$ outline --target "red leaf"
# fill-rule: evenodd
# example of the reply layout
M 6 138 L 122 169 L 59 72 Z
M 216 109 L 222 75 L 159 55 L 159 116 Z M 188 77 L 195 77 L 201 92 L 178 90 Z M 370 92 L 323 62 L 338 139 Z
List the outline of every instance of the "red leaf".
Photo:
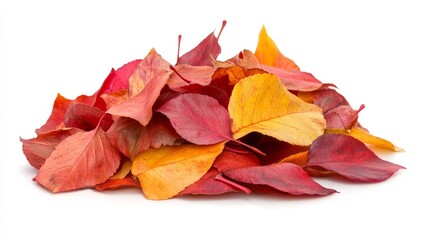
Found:
M 187 194 L 196 195 L 216 195 L 223 194 L 229 192 L 236 192 L 239 190 L 229 184 L 216 180 L 216 176 L 220 174 L 218 170 L 211 168 L 202 178 L 193 184 L 189 186 L 184 190 L 178 194 L 178 196 L 189 195 Z
M 177 91 L 180 91 L 180 87 L 186 86 L 190 84 L 196 84 L 206 86 L 210 84 L 214 70 L 213 66 L 202 66 L 182 65 L 178 65 L 173 68 L 176 72 L 171 75 L 167 83 L 170 89 Z
M 141 187 L 138 178 L 129 175 L 122 179 L 110 179 L 103 183 L 99 184 L 95 186 L 95 189 L 99 191 L 114 190 L 124 188 L 132 187 L 136 188 L 140 188 Z
M 288 90 L 299 91 L 313 91 L 318 89 L 322 87 L 324 84 L 317 79 L 310 73 L 298 71 L 293 71 L 279 68 L 270 66 L 262 65 L 262 69 L 267 71 L 278 76 L 282 81 L 284 85 Z
M 305 194 L 310 195 L 326 195 L 337 191 L 325 188 L 314 181 L 301 167 L 291 163 L 281 163 L 277 164 L 262 166 L 257 166 L 245 168 L 231 169 L 222 173 L 232 179 L 241 182 L 257 185 L 264 185 L 269 186 L 280 191 L 294 195 L 301 195 Z
M 259 160 L 253 153 L 249 152 L 244 149 L 239 150 L 245 152 L 243 153 L 242 153 L 230 151 L 225 150 L 218 156 L 213 164 L 213 166 L 221 172 L 223 172 L 232 169 L 238 168 L 242 168 L 256 166 L 260 166 L 260 164 Z
M 309 152 L 309 158 L 308 167 L 320 167 L 337 173 L 349 179 L 364 182 L 378 182 L 387 179 L 397 171 L 405 167 L 385 161 L 376 156 L 365 144 L 354 138 L 349 136 L 337 134 L 325 134 L 316 139 L 311 146 Z
M 145 78 L 145 84 L 142 91 L 135 96 L 117 105 L 112 106 L 107 112 L 114 115 L 128 117 L 132 118 L 138 121 L 144 126 L 148 124 L 152 116 L 152 107 L 172 72 L 169 67 L 171 65 L 166 61 L 153 49 L 142 62 L 137 70 L 141 76 Z
M 20 138 L 22 145 L 23 151 L 27 159 L 32 166 L 38 169 L 44 164 L 46 159 L 49 157 L 56 147 L 61 141 L 74 134 L 81 130 L 75 128 L 71 128 L 67 129 L 56 130 L 44 133 L 39 134 L 36 138 L 30 139 L 24 139 Z
M 70 100 L 66 98 L 59 94 L 58 94 L 55 100 L 53 105 L 51 114 L 49 118 L 45 124 L 41 127 L 38 129 L 36 129 L 36 133 L 39 134 L 55 130 L 62 129 L 64 126 L 64 116 L 66 111 L 71 103 L 76 102 L 91 104 L 92 104 L 94 98 L 83 95 L 80 96 L 74 100 Z
M 152 147 L 157 148 L 163 145 L 173 145 L 176 140 L 180 138 L 171 126 L 168 119 L 158 113 L 160 115 L 155 115 L 146 127 L 141 125 L 140 123 L 132 119 L 123 117 L 117 119 L 107 133 L 108 138 L 112 145 L 127 157 L 132 158 L 139 153 Z
M 216 59 L 221 52 L 221 48 L 218 42 L 218 37 L 215 36 L 213 31 L 212 33 L 208 35 L 205 39 L 194 48 L 190 51 L 178 58 L 176 65 L 181 64 L 185 64 L 197 66 L 201 66 L 205 65 L 208 66 L 212 66 L 212 59 Z M 219 34 L 219 36 L 222 31 L 226 23 L 225 20 Z
M 228 108 L 229 101 L 229 97 L 225 91 L 217 87 L 213 86 L 203 86 L 196 84 L 192 84 L 187 86 L 181 87 L 179 91 L 183 92 L 184 93 L 197 93 L 209 96 L 216 99 L 219 103 L 221 105 L 226 109 Z
M 354 110 L 343 96 L 333 89 L 321 89 L 316 92 L 313 97 L 313 102 L 317 105 L 322 108 L 324 116 L 326 120 L 328 129 L 351 129 L 357 123 L 358 117 L 359 112 L 364 108 L 363 104 L 358 110 Z
M 83 130 L 88 131 L 93 129 L 98 126 L 100 119 L 101 121 L 101 125 L 102 129 L 106 131 L 112 125 L 113 121 L 111 117 L 112 116 L 104 115 L 105 113 L 99 109 L 86 104 L 80 103 L 74 103 L 70 104 L 65 114 L 64 119 L 64 123 L 65 127 L 72 127 L 79 128 Z
M 226 109 L 220 105 L 216 99 L 205 95 L 197 94 L 183 94 L 165 103 L 158 111 L 164 114 L 169 118 L 172 125 L 176 130 L 178 134 L 188 141 L 197 144 L 206 145 L 231 140 L 230 119 L 229 115 Z
M 36 181 L 52 192 L 61 192 L 95 186 L 106 181 L 115 173 L 119 166 L 121 157 L 118 151 L 110 145 L 103 130 L 99 128 L 97 128 L 89 132 L 79 132 L 63 140 L 56 148 L 40 169 L 35 178 Z

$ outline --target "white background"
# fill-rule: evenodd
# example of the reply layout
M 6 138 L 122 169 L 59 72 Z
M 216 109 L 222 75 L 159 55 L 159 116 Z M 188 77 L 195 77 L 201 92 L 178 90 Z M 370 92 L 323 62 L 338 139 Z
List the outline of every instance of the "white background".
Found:
M 0 2 L 1 19 L 0 134 L 0 239 L 250 239 L 311 239 L 428 239 L 428 148 L 427 94 L 429 43 L 428 33 L 429 13 L 424 1 L 357 1 L 353 4 L 342 1 L 254 1 L 115 1 L 36 1 L 10 0 Z M 322 81 L 335 83 L 356 109 L 363 102 L 367 107 L 360 113 L 360 122 L 375 134 L 386 138 L 405 149 L 405 153 L 380 153 L 383 158 L 407 167 L 385 182 L 374 184 L 357 184 L 338 180 L 318 179 L 324 186 L 337 189 L 340 193 L 318 198 L 300 197 L 275 197 L 252 195 L 230 195 L 219 197 L 200 197 L 178 198 L 165 201 L 149 201 L 136 189 L 100 193 L 90 190 L 51 194 L 31 180 L 37 172 L 27 162 L 22 152 L 19 137 L 30 138 L 35 136 L 34 131 L 48 119 L 57 91 L 69 98 L 74 98 L 80 94 L 92 94 L 100 85 L 112 67 L 117 68 L 131 60 L 144 57 L 153 47 L 171 63 L 175 63 L 178 34 L 183 34 L 182 53 L 188 51 L 212 31 L 219 28 L 223 19 L 229 20 L 220 40 L 223 51 L 219 59 L 225 60 L 245 48 L 254 51 L 259 30 L 263 23 L 284 54 L 295 60 L 304 71 L 311 72 Z

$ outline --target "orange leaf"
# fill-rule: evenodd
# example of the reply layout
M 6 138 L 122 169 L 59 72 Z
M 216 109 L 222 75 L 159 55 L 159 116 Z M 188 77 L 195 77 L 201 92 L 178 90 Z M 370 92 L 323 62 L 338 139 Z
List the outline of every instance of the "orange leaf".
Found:
M 305 146 L 311 144 L 314 139 L 323 134 L 326 123 L 320 108 L 313 104 L 306 103 L 302 100 L 291 93 L 286 89 L 278 77 L 271 74 L 258 74 L 243 79 L 235 85 L 233 90 L 228 108 L 229 113 L 232 120 L 232 128 L 233 136 L 236 140 L 252 132 L 258 132 L 292 144 Z
M 255 53 L 256 58 L 260 61 L 260 63 L 265 65 L 278 67 L 283 69 L 295 71 L 300 71 L 299 67 L 295 63 L 295 62 L 288 58 L 283 55 L 279 50 L 274 42 L 269 36 L 266 31 L 265 27 L 263 26 L 260 32 L 259 37 L 258 44 Z
M 209 170 L 217 156 L 222 152 L 225 143 L 221 142 L 213 145 L 203 146 L 188 144 L 173 146 L 165 146 L 156 149 L 152 148 L 140 154 L 133 159 L 132 170 L 132 174 L 139 178 L 143 192 L 147 198 L 157 200 L 168 199 L 175 196 L 187 187 L 197 181 Z
M 289 156 L 281 160 L 279 163 L 282 163 L 287 162 L 295 164 L 302 167 L 306 166 L 308 162 L 308 151 L 304 151 L 304 152 L 297 153 Z

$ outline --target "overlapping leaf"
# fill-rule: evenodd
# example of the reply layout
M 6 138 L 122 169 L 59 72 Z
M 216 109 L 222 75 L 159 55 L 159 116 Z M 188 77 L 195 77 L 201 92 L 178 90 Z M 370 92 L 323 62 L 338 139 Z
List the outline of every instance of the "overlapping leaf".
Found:
M 103 191 L 129 187 L 141 188 L 147 199 L 167 199 L 178 196 L 191 195 L 216 195 L 230 192 L 241 193 L 285 193 L 289 195 L 328 195 L 337 191 L 322 186 L 313 180 L 312 176 L 340 175 L 350 180 L 364 182 L 377 182 L 385 180 L 404 167 L 380 159 L 367 145 L 385 148 L 394 151 L 403 151 L 387 140 L 372 135 L 357 121 L 363 105 L 356 111 L 332 84 L 323 83 L 310 73 L 301 71 L 293 60 L 283 55 L 263 27 L 260 33 L 256 51 L 244 50 L 225 61 L 216 59 L 221 52 L 219 38 L 226 21 L 216 36 L 213 31 L 194 48 L 182 56 L 178 55 L 175 67 L 164 59 L 153 48 L 145 58 L 132 61 L 117 69 L 112 69 L 98 90 L 92 95 L 83 95 L 69 99 L 58 94 L 54 102 L 51 114 L 45 124 L 36 131 L 37 137 L 30 139 L 21 139 L 23 151 L 30 164 L 39 170 L 34 179 L 51 192 L 61 192 L 87 188 Z

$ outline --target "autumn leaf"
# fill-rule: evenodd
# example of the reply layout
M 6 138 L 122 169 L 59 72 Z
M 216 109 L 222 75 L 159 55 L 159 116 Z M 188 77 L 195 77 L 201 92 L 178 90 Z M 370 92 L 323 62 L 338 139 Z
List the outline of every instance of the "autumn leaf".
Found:
M 213 168 L 214 167 L 221 172 L 232 169 L 256 166 L 260 166 L 261 164 L 259 160 L 255 155 L 250 152 L 246 151 L 245 149 L 241 149 L 240 152 L 237 152 L 225 150 L 218 156 L 213 164 Z
M 199 180 L 211 167 L 215 158 L 222 152 L 224 145 L 224 141 L 217 144 L 205 146 L 201 146 L 190 144 L 186 144 L 175 146 L 165 146 L 156 149 L 152 148 L 140 154 L 133 159 L 132 170 L 132 174 L 140 179 L 141 186 L 146 198 L 159 200 L 173 197 L 190 185 Z
M 138 121 L 144 126 L 148 124 L 152 116 L 152 107 L 166 83 L 172 71 L 170 69 L 170 64 L 161 57 L 155 50 L 151 50 L 147 57 L 141 62 L 137 70 L 140 78 L 147 77 L 149 78 L 141 79 L 143 86 L 141 91 L 133 97 L 121 103 L 121 104 L 112 106 L 107 112 L 113 115 L 133 118 Z
M 176 91 L 180 91 L 182 87 L 187 86 L 191 84 L 197 84 L 203 86 L 208 86 L 212 79 L 212 75 L 214 71 L 214 68 L 210 66 L 195 66 L 183 64 L 181 65 L 177 65 L 173 67 L 174 72 L 168 80 L 167 84 L 169 88 Z
M 224 21 L 221 28 L 218 36 L 216 37 L 213 32 L 210 34 L 200 43 L 194 48 L 177 59 L 176 65 L 183 64 L 198 66 L 212 66 L 212 59 L 216 59 L 221 52 L 221 48 L 218 42 L 221 33 L 226 24 L 226 21 Z
M 336 192 L 335 190 L 326 188 L 323 187 L 314 181 L 301 167 L 291 163 L 280 163 L 264 166 L 257 166 L 244 168 L 232 169 L 223 172 L 223 174 L 232 179 L 237 181 L 255 185 L 262 185 L 269 186 L 279 191 L 295 195 L 325 195 Z
M 79 132 L 63 140 L 58 145 L 40 169 L 35 178 L 36 181 L 52 192 L 62 192 L 95 186 L 108 180 L 116 171 L 120 163 L 120 156 L 118 151 L 109 144 L 105 133 L 101 128 L 97 128 L 88 132 Z
M 80 129 L 72 128 L 68 128 L 62 129 L 39 134 L 36 138 L 30 139 L 25 139 L 19 138 L 22 143 L 22 148 L 25 155 L 30 164 L 38 170 L 44 164 L 46 160 L 51 154 L 60 142 L 61 142 L 68 137 L 76 133 L 81 131 Z
M 229 192 L 235 192 L 239 191 L 239 189 L 231 185 L 221 181 L 217 180 L 216 178 L 220 173 L 219 171 L 212 167 L 205 175 L 196 182 L 187 187 L 181 192 L 177 196 L 190 195 L 218 195 L 223 194 Z
M 293 154 L 279 161 L 279 163 L 287 162 L 295 164 L 299 166 L 304 167 L 307 165 L 308 161 L 308 151 L 304 151 L 299 153 Z
M 391 142 L 387 140 L 373 135 L 361 128 L 355 127 L 353 128 L 352 128 L 349 134 L 353 137 L 363 142 L 364 143 L 383 148 L 399 152 L 404 151 L 404 150 L 396 146 Z
M 312 104 L 306 103 L 288 91 L 283 85 L 277 76 L 269 74 L 259 74 L 243 79 L 235 85 L 229 104 L 228 111 L 232 120 L 232 128 L 233 136 L 236 140 L 252 132 L 257 132 L 297 145 L 310 145 L 314 139 L 323 134 L 325 127 L 325 122 L 320 108 Z
M 121 117 L 116 120 L 108 131 L 107 134 L 109 142 L 125 156 L 132 158 L 139 153 L 148 149 L 151 147 L 158 148 L 164 145 L 172 145 L 180 138 L 171 126 L 168 119 L 160 114 L 154 116 L 147 126 L 143 126 L 136 120 L 129 118 Z
M 272 66 L 288 70 L 295 71 L 300 71 L 299 67 L 290 59 L 286 57 L 281 53 L 276 45 L 272 39 L 268 35 L 264 26 L 263 26 L 260 32 L 257 47 L 255 53 L 256 58 L 258 59 L 260 63 L 268 66 Z
M 65 127 L 71 128 L 72 127 L 81 129 L 87 131 L 91 130 L 97 127 L 101 119 L 100 127 L 106 132 L 113 123 L 112 119 L 109 115 L 105 115 L 103 111 L 99 109 L 86 104 L 74 102 L 70 104 L 66 111 L 64 115 L 64 123 Z
M 212 144 L 232 139 L 230 127 L 230 118 L 227 110 L 218 103 L 218 101 L 211 97 L 199 94 L 184 94 L 172 99 L 163 105 L 158 111 L 164 114 L 169 118 L 172 125 L 180 136 L 192 143 L 205 145 Z
M 140 188 L 140 184 L 137 178 L 134 177 L 129 175 L 122 179 L 110 179 L 103 183 L 96 185 L 95 188 L 98 191 L 115 190 L 125 188 L 131 188 L 129 187 L 136 188 Z
M 354 138 L 349 136 L 338 134 L 325 134 L 316 139 L 311 146 L 309 152 L 309 161 L 307 167 L 321 167 L 324 169 L 335 172 L 349 179 L 364 182 L 379 182 L 387 179 L 397 171 L 405 168 L 399 165 L 385 161 L 376 156 L 365 144 Z

